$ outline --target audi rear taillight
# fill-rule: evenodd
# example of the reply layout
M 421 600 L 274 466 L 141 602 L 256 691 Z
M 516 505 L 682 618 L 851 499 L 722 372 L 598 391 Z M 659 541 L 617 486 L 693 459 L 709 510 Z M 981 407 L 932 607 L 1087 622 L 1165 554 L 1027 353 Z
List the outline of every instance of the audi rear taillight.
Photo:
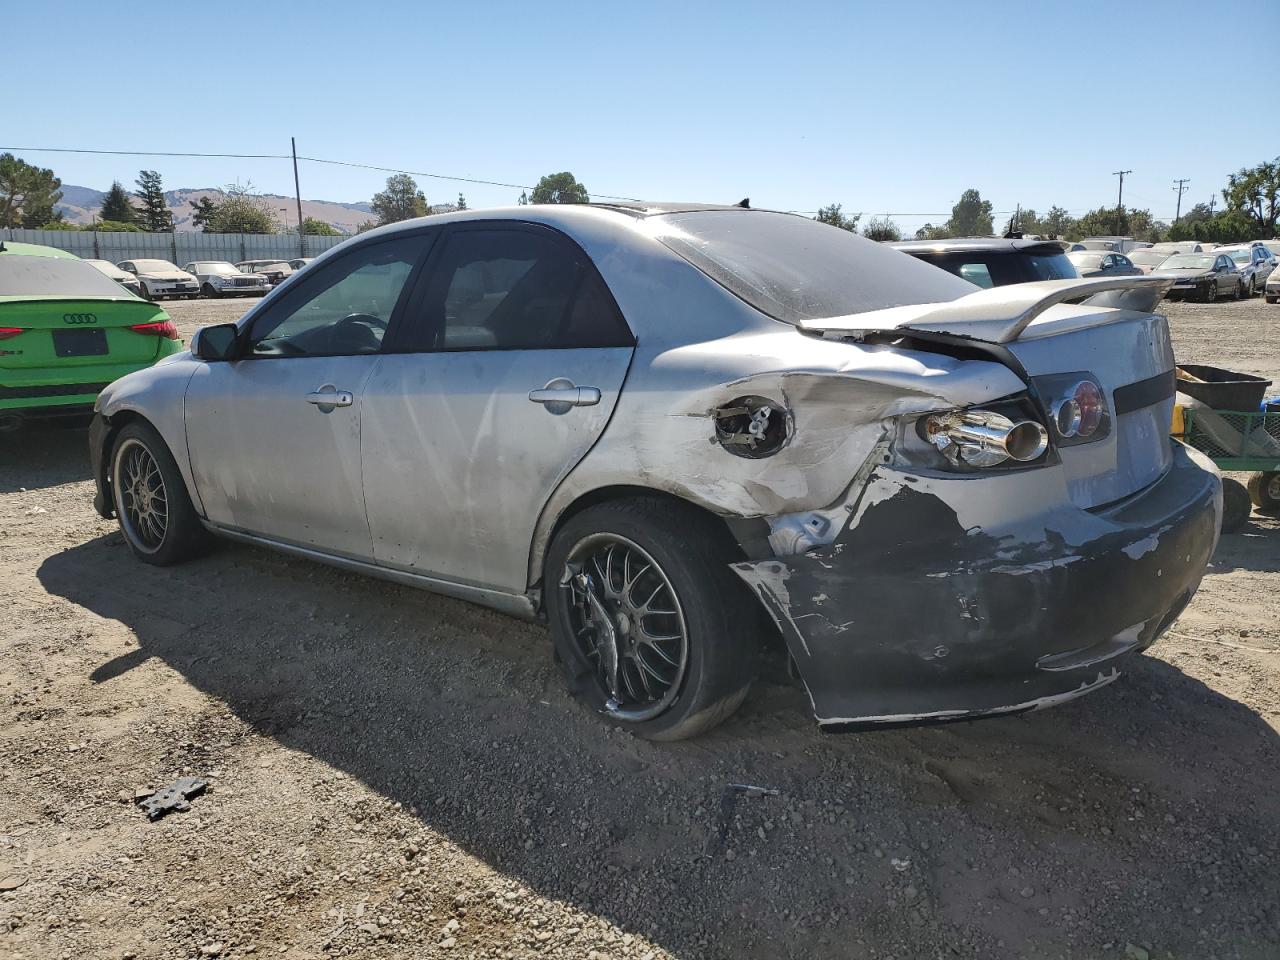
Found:
M 137 333 L 162 337 L 173 340 L 179 340 L 179 335 L 174 324 L 170 319 L 165 321 L 153 322 L 132 325 L 128 328 Z
M 11 339 L 27 331 L 24 328 L 10 327 L 0 327 L 0 341 Z

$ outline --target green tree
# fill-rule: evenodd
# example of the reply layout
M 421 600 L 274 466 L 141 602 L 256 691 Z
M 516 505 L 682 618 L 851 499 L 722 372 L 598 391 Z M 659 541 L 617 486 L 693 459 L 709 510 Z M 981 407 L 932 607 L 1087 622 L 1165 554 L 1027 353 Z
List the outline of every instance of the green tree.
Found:
M 201 227 L 206 232 L 212 232 L 208 226 L 216 212 L 217 206 L 211 197 L 205 196 L 189 202 L 192 209 L 192 222 L 194 226 Z
M 828 206 L 820 209 L 815 218 L 819 222 L 852 232 L 856 231 L 861 214 L 843 215 L 841 203 L 833 203 Z
M 464 196 L 461 192 L 458 195 L 457 210 L 462 211 L 467 210 L 468 206 Z
M 337 236 L 341 233 L 327 222 L 309 216 L 304 219 L 301 232 L 305 235 L 332 236 Z
M 926 223 L 914 233 L 914 240 L 933 240 L 948 239 L 951 235 L 946 226 L 935 226 L 930 223 Z
M 959 200 L 953 207 L 951 218 L 947 221 L 946 229 L 952 237 L 977 236 L 990 236 L 993 231 L 993 212 L 991 202 L 982 200 L 978 190 L 971 188 L 963 192 Z
M 1040 232 L 1050 238 L 1063 238 L 1071 228 L 1073 221 L 1067 210 L 1056 205 L 1051 207 L 1040 223 Z
M 158 172 L 151 170 L 140 170 L 136 184 L 141 205 L 137 217 L 138 222 L 148 232 L 172 232 L 174 228 L 173 219 L 164 196 L 161 178 Z
M 522 190 L 521 194 L 517 199 L 517 205 L 528 205 L 530 202 L 529 196 L 527 192 Z
M 376 215 L 379 226 L 428 215 L 430 211 L 429 205 L 425 196 L 412 177 L 406 174 L 395 174 L 387 178 L 385 190 L 374 195 L 371 202 L 372 212 Z
M 590 198 L 586 187 L 575 179 L 572 173 L 566 171 L 543 176 L 533 190 L 528 202 L 536 204 L 549 203 L 588 203 Z
M 1275 237 L 1277 230 L 1277 223 L 1280 213 L 1280 156 L 1274 160 L 1263 162 L 1254 167 L 1242 169 L 1228 176 L 1228 183 L 1223 195 L 1228 211 L 1239 213 L 1251 220 L 1255 228 L 1255 239 Z
M 93 227 L 85 227 L 81 229 L 94 229 L 98 232 L 120 232 L 139 233 L 144 232 L 140 226 L 133 222 L 124 222 L 105 219 L 97 221 Z
M 207 197 L 191 202 L 193 209 L 193 222 L 201 226 L 206 233 L 225 233 L 270 234 L 276 232 L 277 224 L 274 209 L 269 201 L 253 192 L 252 183 L 242 185 L 238 183 L 227 185 L 222 198 L 217 200 Z
M 119 181 L 114 181 L 104 199 L 98 215 L 100 220 L 121 223 L 136 223 L 138 216 L 138 212 L 132 205 L 126 192 Z
M 887 216 L 881 217 L 871 217 L 863 231 L 863 235 L 872 240 L 896 242 L 902 240 L 902 234 L 898 225 Z
M 61 182 L 50 169 L 31 165 L 9 153 L 0 155 L 0 226 L 37 229 L 62 219 L 61 214 L 55 211 L 55 205 L 62 199 Z

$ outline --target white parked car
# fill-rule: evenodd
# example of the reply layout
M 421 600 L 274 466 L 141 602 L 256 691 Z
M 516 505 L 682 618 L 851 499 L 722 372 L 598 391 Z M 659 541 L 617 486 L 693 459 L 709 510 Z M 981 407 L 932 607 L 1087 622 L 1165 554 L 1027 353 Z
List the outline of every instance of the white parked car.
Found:
M 293 273 L 293 269 L 287 261 L 263 259 L 237 262 L 234 267 L 246 273 L 264 275 L 273 286 L 277 285 Z
M 198 278 L 201 295 L 211 298 L 226 296 L 262 296 L 271 290 L 271 284 L 265 275 L 244 273 L 227 261 L 195 261 L 185 265 L 184 270 Z
M 97 259 L 86 259 L 84 262 L 92 266 L 108 277 L 114 280 L 123 287 L 135 295 L 141 295 L 141 289 L 138 279 L 132 274 L 120 269 L 109 261 Z
M 199 294 L 199 283 L 194 275 L 180 269 L 173 263 L 157 259 L 125 260 L 117 264 L 120 269 L 134 275 L 139 280 L 140 294 L 144 299 L 153 300 L 168 298 L 196 298 Z

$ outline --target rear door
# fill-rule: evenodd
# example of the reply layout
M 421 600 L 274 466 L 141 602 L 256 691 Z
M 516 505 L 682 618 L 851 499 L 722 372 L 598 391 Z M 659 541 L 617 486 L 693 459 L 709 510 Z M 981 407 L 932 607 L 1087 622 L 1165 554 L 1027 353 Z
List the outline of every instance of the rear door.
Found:
M 541 226 L 495 221 L 454 226 L 434 252 L 400 338 L 378 361 L 363 390 L 361 442 L 364 486 L 374 555 L 384 565 L 511 593 L 524 592 L 533 526 L 552 491 L 595 442 L 607 424 L 631 360 L 635 340 L 587 254 L 561 233 Z
M 385 338 L 399 320 L 413 275 L 430 245 L 430 235 L 420 232 L 355 247 L 252 316 L 250 328 L 242 332 L 241 360 L 203 364 L 192 377 L 185 400 L 188 444 L 197 491 L 210 520 L 227 527 L 327 552 L 367 559 L 371 556 L 360 464 L 360 390 L 379 359 Z

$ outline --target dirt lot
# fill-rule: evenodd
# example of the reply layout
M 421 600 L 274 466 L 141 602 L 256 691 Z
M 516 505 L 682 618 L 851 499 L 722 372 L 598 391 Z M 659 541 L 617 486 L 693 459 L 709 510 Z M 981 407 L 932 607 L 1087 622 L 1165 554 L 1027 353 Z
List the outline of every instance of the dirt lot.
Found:
M 83 431 L 65 429 L 0 438 L 0 776 L 0 953 L 10 958 L 377 957 L 767 958 L 1278 957 L 1280 941 L 1280 521 L 1255 517 L 1243 533 L 1224 538 L 1200 593 L 1170 633 L 1121 680 L 1098 694 L 1040 715 L 831 738 L 814 730 L 801 691 L 762 681 L 739 716 L 712 735 L 692 743 L 656 746 L 610 729 L 566 697 L 543 630 L 459 603 L 231 544 L 190 565 L 158 571 L 132 562 L 114 526 L 92 514 Z M 1180 358 L 1280 376 L 1280 308 L 1255 302 L 1169 306 Z M 188 811 L 151 823 L 128 801 L 137 787 L 158 787 L 185 773 L 207 776 L 213 788 Z M 239 315 L 246 302 L 173 304 L 182 331 Z M 734 794 L 729 784 L 761 784 L 777 795 Z

